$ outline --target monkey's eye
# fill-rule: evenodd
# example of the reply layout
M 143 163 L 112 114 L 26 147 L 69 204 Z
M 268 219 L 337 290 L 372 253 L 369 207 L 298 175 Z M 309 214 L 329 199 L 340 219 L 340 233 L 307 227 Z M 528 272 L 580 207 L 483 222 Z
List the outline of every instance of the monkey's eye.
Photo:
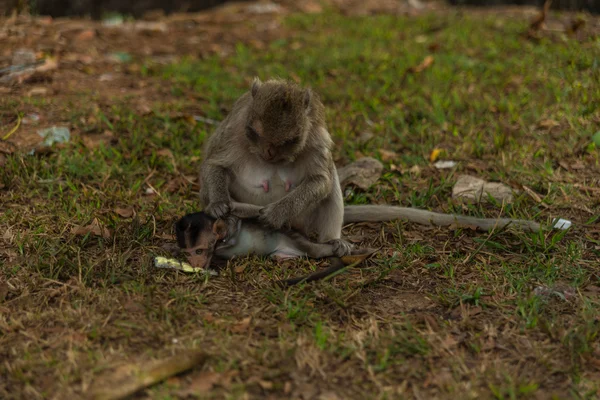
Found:
M 202 249 L 197 249 L 195 252 L 196 255 L 202 255 L 202 254 L 204 250 Z
M 300 138 L 301 137 L 297 136 L 293 138 L 285 141 L 282 146 L 285 147 L 291 146 L 295 146 L 299 142 Z
M 258 139 L 258 135 L 256 131 L 251 126 L 247 126 L 246 129 L 246 135 L 250 141 L 256 142 Z

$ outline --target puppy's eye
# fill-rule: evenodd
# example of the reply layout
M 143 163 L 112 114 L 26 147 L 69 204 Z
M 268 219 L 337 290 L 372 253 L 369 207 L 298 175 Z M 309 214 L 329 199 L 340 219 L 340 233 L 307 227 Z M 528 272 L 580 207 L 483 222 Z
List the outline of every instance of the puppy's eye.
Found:
M 251 126 L 247 126 L 246 129 L 246 135 L 250 141 L 256 142 L 258 139 L 258 135 L 256 131 Z
M 195 252 L 196 255 L 202 255 L 204 250 L 202 249 L 197 249 Z

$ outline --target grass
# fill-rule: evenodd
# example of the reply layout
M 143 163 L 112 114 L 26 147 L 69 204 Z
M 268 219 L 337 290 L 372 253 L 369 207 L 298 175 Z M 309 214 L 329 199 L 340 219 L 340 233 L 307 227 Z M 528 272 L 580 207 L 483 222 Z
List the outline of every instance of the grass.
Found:
M 321 15 L 290 15 L 283 24 L 287 33 L 260 51 L 240 42 L 229 57 L 186 58 L 165 67 L 142 59 L 135 79 L 169 83 L 171 97 L 153 99 L 151 113 L 142 115 L 130 105 L 135 99 L 115 96 L 109 105 L 94 107 L 94 94 L 81 92 L 79 102 L 34 104 L 24 96 L 5 99 L 6 110 L 63 105 L 72 127 L 84 136 L 111 130 L 114 142 L 90 149 L 80 138 L 46 155 L 8 155 L 0 172 L 0 257 L 1 269 L 0 295 L 0 398 L 84 397 L 91 381 L 103 370 L 126 361 L 143 362 L 189 348 L 204 348 L 212 357 L 202 368 L 149 389 L 145 395 L 162 399 L 182 397 L 180 390 L 201 379 L 200 369 L 234 378 L 200 394 L 208 398 L 284 397 L 327 398 L 595 398 L 599 393 L 599 272 L 600 246 L 598 186 L 600 152 L 590 143 L 600 121 L 600 42 L 596 36 L 581 42 L 563 35 L 532 41 L 522 36 L 528 21 L 516 18 L 449 13 L 440 13 L 411 18 L 390 16 L 346 17 L 329 11 Z M 191 181 L 202 157 L 202 143 L 215 127 L 193 121 L 189 109 L 199 110 L 203 117 L 221 120 L 253 76 L 295 78 L 317 90 L 327 107 L 327 122 L 336 143 L 335 157 L 340 166 L 364 155 L 382 158 L 380 148 L 396 152 L 394 160 L 385 159 L 386 174 L 370 191 L 348 194 L 348 202 L 363 204 L 377 201 L 479 216 L 509 216 L 546 222 L 558 216 L 574 221 L 574 229 L 533 234 L 498 232 L 488 235 L 464 230 L 431 229 L 401 222 L 348 227 L 344 234 L 360 237 L 364 246 L 383 246 L 380 254 L 363 268 L 351 270 L 329 281 L 281 290 L 272 281 L 312 270 L 316 263 L 304 260 L 282 264 L 254 257 L 239 260 L 222 277 L 210 278 L 154 270 L 151 265 L 175 219 L 199 206 Z M 451 187 L 460 172 L 504 182 L 523 191 L 511 205 L 459 205 L 451 200 Z M 434 148 L 445 149 L 446 158 L 461 161 L 455 171 L 435 170 L 428 159 Z M 72 227 L 89 225 L 95 218 L 111 231 L 107 236 L 73 234 Z M 406 73 L 432 55 L 432 65 L 417 73 Z M 115 210 L 132 206 L 136 215 L 125 219 Z M 535 295 L 535 287 L 551 287 L 554 295 Z M 356 139 L 367 130 L 375 136 L 365 144 Z M 202 98 L 198 102 L 186 95 L 191 91 Z M 565 169 L 579 161 L 583 167 Z M 528 195 L 524 185 L 539 198 Z

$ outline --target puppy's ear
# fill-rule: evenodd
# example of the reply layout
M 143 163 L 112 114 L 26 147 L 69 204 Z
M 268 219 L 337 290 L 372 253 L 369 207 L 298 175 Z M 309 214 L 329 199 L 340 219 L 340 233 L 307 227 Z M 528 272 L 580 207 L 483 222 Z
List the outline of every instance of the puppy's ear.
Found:
M 222 220 L 223 219 L 219 219 L 215 221 L 213 225 L 212 230 L 218 240 L 224 239 L 226 237 L 228 228 L 227 225 L 226 221 Z

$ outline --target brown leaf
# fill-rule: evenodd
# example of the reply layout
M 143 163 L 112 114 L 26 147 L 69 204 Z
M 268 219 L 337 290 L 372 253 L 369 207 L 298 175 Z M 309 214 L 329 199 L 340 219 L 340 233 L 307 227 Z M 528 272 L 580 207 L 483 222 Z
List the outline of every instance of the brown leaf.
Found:
M 214 372 L 201 372 L 193 378 L 191 385 L 184 391 L 188 394 L 206 394 L 219 382 L 221 378 L 221 374 Z
M 359 252 L 345 256 L 341 257 L 342 262 L 346 265 L 356 264 L 360 263 L 368 258 L 373 254 L 374 254 L 376 250 L 372 249 L 360 249 L 362 250 L 359 254 Z
M 422 62 L 418 65 L 415 67 L 410 68 L 410 71 L 414 73 L 419 73 L 428 68 L 433 64 L 434 60 L 433 56 L 426 56 Z
M 13 143 L 5 141 L 0 140 L 0 153 L 11 154 L 18 148 L 13 144 Z
M 379 152 L 383 161 L 390 161 L 394 160 L 398 158 L 398 154 L 392 151 L 387 150 L 383 149 L 380 149 Z
M 77 235 L 82 235 L 92 234 L 96 236 L 100 236 L 106 239 L 110 238 L 111 234 L 110 230 L 107 228 L 102 226 L 97 218 L 94 218 L 93 222 L 86 226 L 75 226 L 71 229 L 71 233 Z
M 94 38 L 96 34 L 95 30 L 88 29 L 81 32 L 77 35 L 76 34 L 75 41 L 81 42 L 79 41 L 86 41 L 90 40 Z
M 172 151 L 169 149 L 164 148 L 157 151 L 156 154 L 162 156 L 166 156 L 170 158 L 172 158 L 174 157 Z
M 124 218 L 128 218 L 132 217 L 136 214 L 134 208 L 132 207 L 122 207 L 124 208 L 119 207 L 115 209 L 115 212 L 120 216 Z
M 552 119 L 546 119 L 539 122 L 538 125 L 540 128 L 549 129 L 560 125 L 560 123 Z
M 242 333 L 248 330 L 248 329 L 250 325 L 251 317 L 246 317 L 231 328 L 232 333 Z
M 267 390 L 271 390 L 274 386 L 273 382 L 259 379 L 258 382 L 262 389 Z
M 98 148 L 102 144 L 106 145 L 112 141 L 114 137 L 113 133 L 109 130 L 105 130 L 102 134 L 88 134 L 82 135 L 82 140 L 85 147 L 89 149 L 94 149 Z
M 161 233 L 154 236 L 156 237 L 167 240 L 174 240 L 174 235 L 166 233 Z
M 383 170 L 383 165 L 376 159 L 369 157 L 364 157 L 342 168 L 338 169 L 338 173 L 341 186 L 343 188 L 350 184 L 352 184 L 364 190 L 366 190 L 379 179 Z

